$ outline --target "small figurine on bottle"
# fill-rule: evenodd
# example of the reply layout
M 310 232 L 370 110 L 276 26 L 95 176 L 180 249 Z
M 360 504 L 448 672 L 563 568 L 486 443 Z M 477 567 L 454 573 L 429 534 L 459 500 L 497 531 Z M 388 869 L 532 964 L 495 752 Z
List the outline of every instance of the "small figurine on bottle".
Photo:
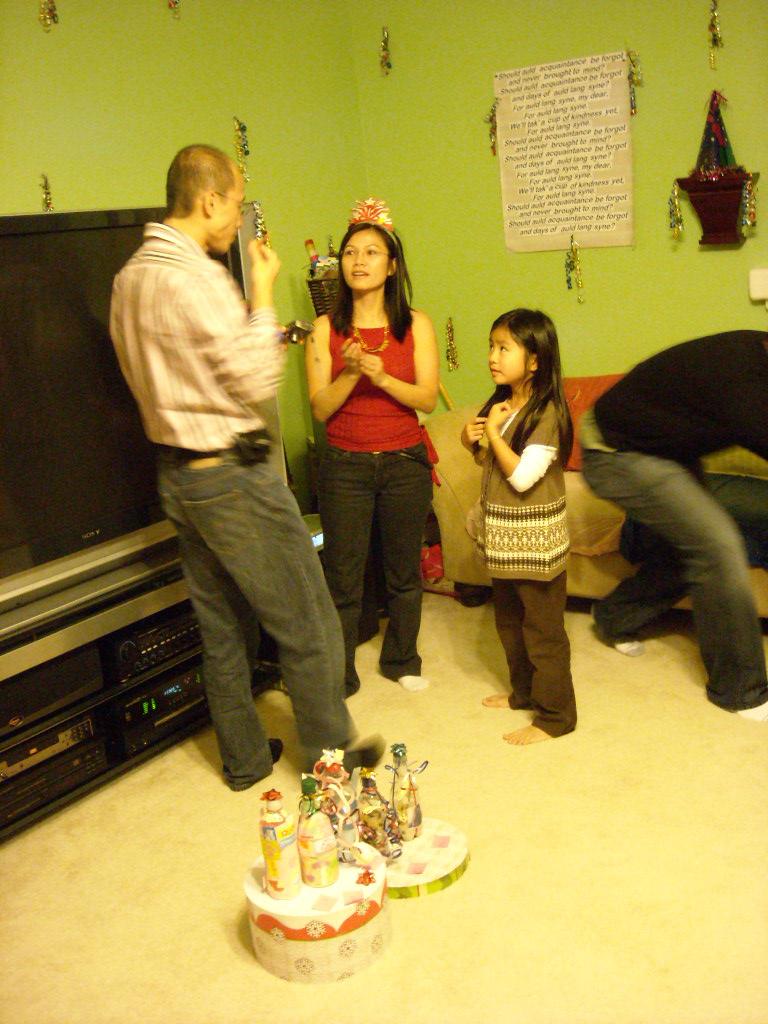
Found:
M 394 765 L 386 765 L 387 770 L 393 771 L 391 803 L 396 813 L 403 841 L 407 842 L 419 836 L 422 830 L 423 821 L 417 785 L 414 777 L 425 770 L 429 763 L 426 759 L 417 766 L 408 763 L 406 745 L 402 743 L 396 743 L 390 748 L 393 755 Z
M 361 838 L 378 850 L 387 861 L 395 860 L 402 855 L 402 840 L 396 815 L 393 809 L 378 790 L 374 771 L 370 769 L 361 769 L 360 777 L 361 787 L 358 802 Z
M 337 840 L 339 860 L 345 863 L 362 863 L 366 860 L 359 846 L 360 840 L 358 805 L 354 789 L 350 782 L 350 776 L 343 766 L 343 749 L 323 750 L 321 758 L 314 765 L 313 776 L 318 782 L 320 790 L 320 807 L 330 819 Z
M 301 884 L 301 874 L 294 816 L 282 806 L 283 801 L 282 794 L 274 788 L 261 795 L 263 803 L 260 820 L 260 836 L 265 865 L 264 884 L 265 892 L 277 899 L 291 899 L 298 894 Z
M 339 867 L 336 837 L 330 819 L 320 808 L 321 796 L 317 780 L 312 775 L 302 774 L 302 794 L 299 803 L 298 846 L 302 878 L 305 884 L 312 887 L 325 887 L 333 884 L 338 879 Z

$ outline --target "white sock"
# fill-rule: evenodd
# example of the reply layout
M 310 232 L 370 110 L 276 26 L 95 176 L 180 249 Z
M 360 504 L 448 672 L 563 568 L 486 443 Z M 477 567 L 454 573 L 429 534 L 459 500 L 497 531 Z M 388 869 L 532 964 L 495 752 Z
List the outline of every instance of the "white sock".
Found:
M 768 721 L 768 700 L 766 702 L 754 708 L 740 710 L 736 713 L 741 716 L 755 721 L 759 721 L 763 722 Z
M 425 677 L 413 675 L 404 675 L 398 679 L 399 684 L 406 690 L 412 692 L 416 692 L 428 688 L 431 682 Z
M 645 649 L 644 642 L 637 640 L 615 642 L 613 645 L 616 650 L 626 656 L 633 657 L 639 656 L 643 654 Z

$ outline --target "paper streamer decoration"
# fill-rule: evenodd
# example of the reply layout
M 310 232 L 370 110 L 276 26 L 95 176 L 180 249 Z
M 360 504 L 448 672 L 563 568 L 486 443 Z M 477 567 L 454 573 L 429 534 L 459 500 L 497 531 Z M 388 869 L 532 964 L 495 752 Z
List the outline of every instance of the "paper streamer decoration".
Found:
M 497 120 L 496 115 L 498 99 L 495 99 L 490 109 L 489 113 L 485 116 L 484 121 L 488 126 L 489 142 L 492 155 L 496 156 L 497 150 Z
M 453 320 L 449 317 L 446 323 L 446 358 L 449 371 L 456 371 L 459 367 L 458 354 L 455 342 Z
M 43 208 L 44 212 L 49 213 L 54 211 L 50 187 L 48 178 L 46 174 L 41 174 L 41 186 L 43 193 Z
M 711 69 L 716 70 L 716 50 L 723 47 L 723 43 L 719 21 L 718 0 L 711 0 L 710 9 L 710 20 L 708 25 L 709 43 L 709 65 Z
M 382 29 L 382 35 L 379 52 L 379 61 L 381 70 L 384 75 L 388 75 L 392 68 L 389 46 L 389 34 L 388 29 L 385 25 Z
M 244 183 L 250 180 L 247 170 L 247 166 L 246 159 L 250 154 L 249 146 L 247 136 L 247 126 L 235 116 L 233 116 L 234 130 L 234 138 L 237 163 L 243 177 Z
M 627 56 L 629 64 L 628 73 L 628 78 L 630 101 L 630 115 L 635 116 L 637 112 L 636 98 L 636 94 L 635 90 L 637 86 L 642 84 L 642 73 L 640 69 L 639 60 L 638 56 L 635 51 L 627 50 Z
M 38 20 L 46 32 L 50 31 L 53 25 L 58 24 L 59 19 L 55 0 L 40 0 L 39 9 Z
M 570 241 L 570 246 L 566 254 L 565 263 L 565 268 L 567 288 L 571 290 L 575 281 L 577 292 L 577 302 L 582 303 L 585 301 L 582 294 L 583 284 L 579 244 L 575 240 L 572 234 Z

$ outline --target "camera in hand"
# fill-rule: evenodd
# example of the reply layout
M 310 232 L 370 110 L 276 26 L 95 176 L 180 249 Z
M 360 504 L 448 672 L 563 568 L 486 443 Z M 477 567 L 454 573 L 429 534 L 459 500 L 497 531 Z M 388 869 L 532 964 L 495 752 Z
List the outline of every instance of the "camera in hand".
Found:
M 313 323 L 309 321 L 300 319 L 294 320 L 287 324 L 284 331 L 284 341 L 293 344 L 303 344 L 306 339 L 313 330 Z

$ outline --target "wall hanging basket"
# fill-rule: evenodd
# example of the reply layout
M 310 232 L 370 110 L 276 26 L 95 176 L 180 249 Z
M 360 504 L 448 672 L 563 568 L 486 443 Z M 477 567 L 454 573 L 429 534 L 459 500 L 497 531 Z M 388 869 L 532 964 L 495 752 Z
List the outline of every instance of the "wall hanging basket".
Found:
M 688 176 L 675 179 L 677 186 L 686 192 L 701 223 L 702 233 L 699 245 L 740 244 L 744 241 L 743 227 L 754 227 L 756 220 L 755 191 L 759 173 L 750 173 L 736 161 L 722 116 L 722 107 L 726 100 L 719 92 L 713 91 L 710 96 L 709 107 L 695 168 Z M 674 196 L 671 202 L 674 231 L 679 232 L 681 221 Z
M 700 178 L 694 174 L 688 177 L 675 179 L 678 184 L 687 194 L 701 224 L 702 232 L 699 244 L 704 245 L 743 243 L 744 239 L 742 231 L 742 208 L 745 183 L 750 179 L 750 175 L 742 169 L 734 169 L 715 179 Z M 752 186 L 756 185 L 759 174 L 754 172 L 751 176 Z
M 333 307 L 339 287 L 338 278 L 320 278 L 308 279 L 307 283 L 315 312 L 317 316 L 324 314 L 329 313 Z

